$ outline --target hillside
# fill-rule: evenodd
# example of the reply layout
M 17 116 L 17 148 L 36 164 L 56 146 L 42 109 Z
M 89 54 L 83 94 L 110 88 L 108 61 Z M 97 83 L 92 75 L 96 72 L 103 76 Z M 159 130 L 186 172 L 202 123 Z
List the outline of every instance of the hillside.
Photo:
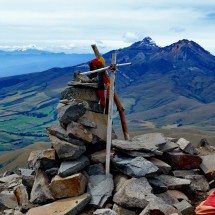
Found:
M 166 47 L 158 47 L 150 38 L 146 38 L 141 41 L 135 43 L 129 47 L 117 50 L 117 63 L 132 62 L 132 66 L 124 68 L 120 68 L 117 74 L 117 88 L 122 102 L 126 110 L 126 115 L 129 125 L 129 130 L 143 130 L 149 128 L 170 128 L 180 126 L 184 128 L 199 130 L 211 131 L 215 131 L 215 94 L 213 93 L 215 89 L 215 57 L 193 41 L 183 40 Z M 90 69 L 86 66 L 79 67 L 56 68 L 39 73 L 9 77 L 0 79 L 0 120 L 1 150 L 12 150 L 18 148 L 40 141 L 47 141 L 47 133 L 45 128 L 55 121 L 57 118 L 55 109 L 60 96 L 60 92 L 66 87 L 67 82 L 72 79 L 73 73 L 76 69 L 84 71 Z M 112 51 L 104 55 L 108 65 L 110 63 Z M 119 118 L 114 119 L 115 126 L 119 123 Z

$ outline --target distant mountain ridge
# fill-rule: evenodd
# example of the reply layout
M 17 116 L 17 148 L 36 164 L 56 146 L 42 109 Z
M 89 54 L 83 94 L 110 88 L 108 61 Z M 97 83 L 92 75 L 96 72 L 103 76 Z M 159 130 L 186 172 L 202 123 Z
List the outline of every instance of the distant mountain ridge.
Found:
M 132 62 L 132 66 L 121 68 L 117 71 L 116 80 L 117 80 L 116 87 L 124 107 L 129 126 L 133 129 L 144 129 L 150 126 L 160 128 L 164 126 L 181 126 L 203 130 L 211 131 L 215 131 L 215 57 L 196 43 L 188 40 L 181 40 L 175 43 L 165 47 L 160 47 L 148 37 L 123 49 L 116 50 L 117 54 L 117 63 Z M 2 150 L 5 150 L 13 146 L 13 149 L 29 144 L 33 142 L 44 141 L 47 139 L 45 128 L 56 120 L 56 106 L 60 96 L 60 92 L 66 87 L 67 82 L 71 80 L 75 70 L 81 70 L 83 71 L 90 70 L 86 63 L 82 65 L 62 68 L 54 68 L 43 72 L 4 78 L 0 78 L 0 99 L 0 134 L 2 138 Z M 103 55 L 106 61 L 107 65 L 111 62 L 111 54 L 115 51 L 111 51 Z M 114 124 L 119 123 L 119 119 L 115 117 Z

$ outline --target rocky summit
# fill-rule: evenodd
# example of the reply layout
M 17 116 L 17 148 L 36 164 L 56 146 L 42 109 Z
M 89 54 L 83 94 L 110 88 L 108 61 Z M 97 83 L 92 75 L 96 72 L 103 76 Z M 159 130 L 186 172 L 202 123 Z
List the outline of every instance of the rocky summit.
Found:
M 47 129 L 50 139 L 50 149 L 32 151 L 28 160 L 28 168 L 20 168 L 10 172 L 6 172 L 0 179 L 0 213 L 7 215 L 13 214 L 20 215 L 91 215 L 153 215 L 158 214 L 171 215 L 194 215 L 196 205 L 203 201 L 211 189 L 215 188 L 215 168 L 214 149 L 208 145 L 206 146 L 210 153 L 201 155 L 201 151 L 204 146 L 195 149 L 191 143 L 183 138 L 178 139 L 167 137 L 160 133 L 149 133 L 136 136 L 127 141 L 116 139 L 115 134 L 112 142 L 110 174 L 105 174 L 107 115 L 103 114 L 99 105 L 94 83 L 87 84 L 83 77 L 79 80 L 76 75 L 75 81 L 69 83 L 69 87 L 62 92 L 62 98 L 57 107 L 59 123 L 51 125 Z M 156 48 L 152 41 L 148 41 L 148 47 Z

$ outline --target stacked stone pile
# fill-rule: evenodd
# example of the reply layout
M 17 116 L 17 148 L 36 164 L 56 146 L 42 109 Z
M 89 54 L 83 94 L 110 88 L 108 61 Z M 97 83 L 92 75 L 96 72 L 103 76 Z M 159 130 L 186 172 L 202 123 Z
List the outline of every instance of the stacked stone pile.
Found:
M 74 215 L 78 214 L 83 215 L 91 214 L 100 215 L 136 215 L 165 214 L 194 214 L 194 207 L 199 201 L 203 200 L 209 191 L 215 187 L 215 154 L 200 156 L 190 142 L 182 138 L 178 139 L 165 137 L 160 133 L 151 133 L 133 137 L 130 141 L 118 140 L 113 134 L 111 158 L 111 174 L 106 175 L 104 170 L 105 158 L 107 115 L 103 114 L 98 104 L 98 97 L 95 83 L 90 83 L 86 77 L 79 77 L 79 79 L 69 83 L 70 87 L 62 92 L 62 99 L 57 107 L 59 123 L 52 125 L 47 129 L 50 137 L 50 149 L 31 152 L 28 161 L 29 169 L 19 169 L 16 173 L 8 172 L 0 179 L 0 209 L 2 214 L 53 215 Z

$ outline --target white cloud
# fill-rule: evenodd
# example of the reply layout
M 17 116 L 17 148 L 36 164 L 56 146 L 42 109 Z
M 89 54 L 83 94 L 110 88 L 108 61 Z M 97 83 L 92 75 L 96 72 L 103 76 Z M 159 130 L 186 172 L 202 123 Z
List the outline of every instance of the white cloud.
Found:
M 138 40 L 139 38 L 135 33 L 129 32 L 127 32 L 123 35 L 123 39 L 124 38 L 126 42 L 134 42 Z

